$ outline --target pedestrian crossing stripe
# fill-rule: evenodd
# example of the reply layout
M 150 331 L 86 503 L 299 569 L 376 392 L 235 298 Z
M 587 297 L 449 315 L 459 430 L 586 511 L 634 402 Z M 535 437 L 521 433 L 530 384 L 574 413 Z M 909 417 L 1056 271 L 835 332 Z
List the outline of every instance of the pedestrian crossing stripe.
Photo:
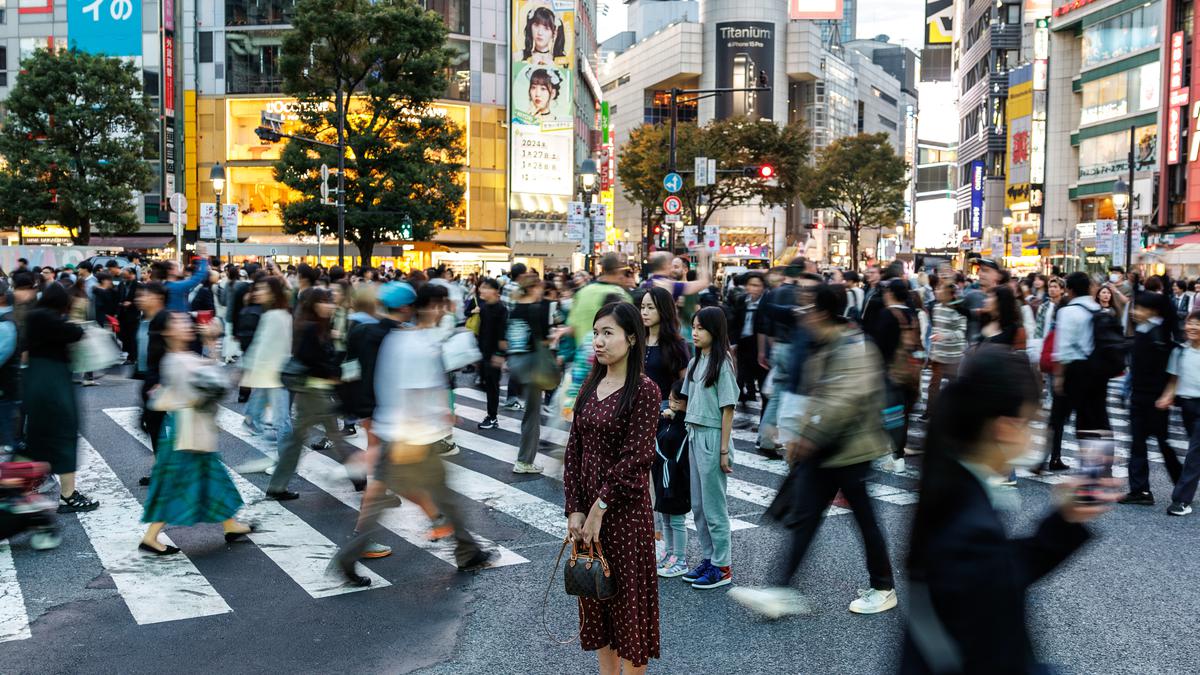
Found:
M 279 502 L 267 499 L 265 493 L 238 474 L 227 469 L 246 505 L 238 515 L 243 521 L 256 523 L 256 531 L 246 535 L 255 545 L 311 597 L 320 598 L 387 587 L 390 583 L 370 570 L 365 574 L 373 583 L 366 587 L 357 587 L 346 584 L 343 578 L 329 567 L 339 547 Z M 115 423 L 149 449 L 150 441 L 139 425 L 141 410 L 135 407 L 107 409 L 103 410 Z M 102 513 L 102 508 L 90 513 Z
M 0 642 L 28 639 L 32 636 L 23 594 L 18 579 L 9 541 L 0 541 Z
M 416 547 L 452 565 L 456 565 L 453 540 L 430 541 L 428 537 L 427 516 L 417 505 L 405 500 L 400 507 L 385 510 L 380 518 L 380 525 Z M 362 497 L 345 477 L 345 469 L 335 460 L 317 452 L 304 452 L 297 468 L 297 475 L 356 511 L 360 510 Z M 243 415 L 222 406 L 218 411 L 217 420 L 219 428 L 233 435 L 240 436 L 242 440 L 273 460 L 276 456 L 275 444 L 261 437 L 245 434 L 242 427 Z M 498 567 L 529 562 L 526 558 L 473 532 L 472 534 L 482 546 L 495 550 L 498 556 L 489 566 Z

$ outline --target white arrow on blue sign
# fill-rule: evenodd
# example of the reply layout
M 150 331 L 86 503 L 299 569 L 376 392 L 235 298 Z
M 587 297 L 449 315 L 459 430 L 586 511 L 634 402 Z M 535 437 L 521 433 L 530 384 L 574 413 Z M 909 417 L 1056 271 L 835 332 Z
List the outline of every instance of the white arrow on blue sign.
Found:
M 666 175 L 663 180 L 664 189 L 670 193 L 677 193 L 683 188 L 683 179 L 677 172 L 671 172 Z

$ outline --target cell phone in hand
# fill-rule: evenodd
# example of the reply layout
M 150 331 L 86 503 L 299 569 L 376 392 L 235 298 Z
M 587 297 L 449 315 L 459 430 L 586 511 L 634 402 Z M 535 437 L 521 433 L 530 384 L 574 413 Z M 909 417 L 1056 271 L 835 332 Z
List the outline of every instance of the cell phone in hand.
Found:
M 1074 474 L 1082 480 L 1073 491 L 1072 499 L 1077 503 L 1084 504 L 1094 504 L 1108 501 L 1110 494 L 1115 488 L 1108 484 L 1111 478 L 1115 457 L 1115 442 L 1111 431 L 1081 431 L 1077 434 L 1079 447 L 1078 458 L 1078 466 Z

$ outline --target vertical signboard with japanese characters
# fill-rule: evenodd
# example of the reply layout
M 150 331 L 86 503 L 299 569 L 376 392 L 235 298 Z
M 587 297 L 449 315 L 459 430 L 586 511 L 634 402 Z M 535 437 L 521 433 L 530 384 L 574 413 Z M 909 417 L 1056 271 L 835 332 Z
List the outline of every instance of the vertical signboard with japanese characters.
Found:
M 175 79 L 176 71 L 174 29 L 175 0 L 161 0 L 161 36 L 162 70 L 160 100 L 162 139 L 162 178 L 161 185 L 164 205 L 166 197 L 177 191 L 175 185 L 178 149 L 175 122 Z
M 511 123 L 511 192 L 535 195 L 570 196 L 573 192 L 574 153 L 573 148 L 574 103 L 573 87 L 575 56 L 574 0 L 512 0 L 513 18 L 510 101 Z
M 970 236 L 973 240 L 982 238 L 983 232 L 984 179 L 985 175 L 985 166 L 983 160 L 975 160 L 971 165 L 970 221 L 969 226 Z
M 1020 204 L 1027 211 L 1030 193 L 1031 153 L 1031 129 L 1033 96 L 1032 92 L 1031 67 L 1026 65 L 1009 72 L 1009 95 L 1006 103 L 1007 113 L 1007 144 L 1005 182 L 1005 207 L 1012 208 Z

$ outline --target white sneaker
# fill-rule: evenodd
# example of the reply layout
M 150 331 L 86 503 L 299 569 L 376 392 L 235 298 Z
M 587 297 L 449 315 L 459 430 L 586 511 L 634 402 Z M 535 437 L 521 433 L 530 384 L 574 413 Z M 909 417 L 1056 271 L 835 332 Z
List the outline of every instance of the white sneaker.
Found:
M 850 603 L 849 610 L 854 613 L 863 614 L 871 614 L 880 613 L 895 608 L 899 602 L 895 590 L 883 590 L 869 589 L 859 591 L 859 598 Z
M 512 470 L 513 473 L 522 474 L 539 474 L 543 473 L 544 469 L 541 465 L 530 463 L 518 462 L 514 463 Z
M 758 588 L 739 586 L 728 591 L 728 596 L 745 607 L 770 619 L 778 619 L 786 616 L 808 614 L 811 610 L 805 598 L 796 590 L 784 587 L 772 587 Z

